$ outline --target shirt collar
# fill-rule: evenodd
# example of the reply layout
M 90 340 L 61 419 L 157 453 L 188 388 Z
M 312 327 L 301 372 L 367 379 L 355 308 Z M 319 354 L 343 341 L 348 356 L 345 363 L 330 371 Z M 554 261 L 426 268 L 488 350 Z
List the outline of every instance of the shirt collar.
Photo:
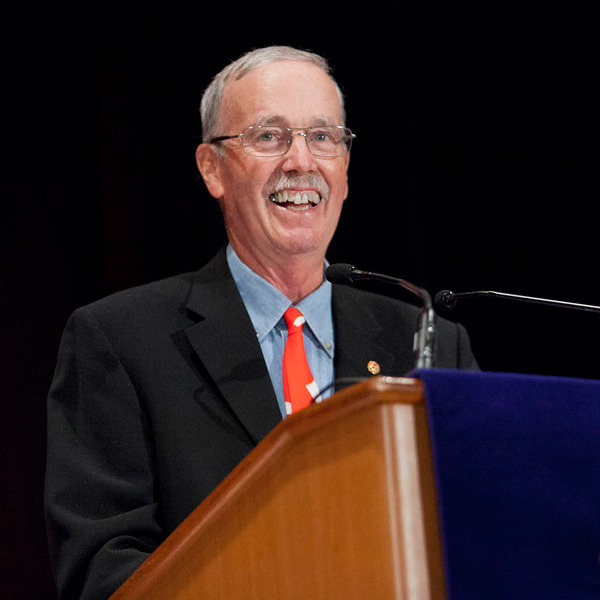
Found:
M 227 245 L 227 261 L 234 280 L 246 307 L 260 343 L 283 318 L 283 314 L 292 304 L 290 300 L 275 287 L 249 268 L 237 255 L 231 245 Z M 332 294 L 332 284 L 324 279 L 323 284 L 308 296 L 302 299 L 296 306 L 303 314 L 307 324 L 317 340 L 326 353 L 333 357 L 333 324 L 331 300 Z
M 308 296 L 302 299 L 296 306 L 303 314 L 308 325 L 322 348 L 329 356 L 333 356 L 333 349 L 334 339 L 332 309 L 332 285 L 329 281 L 324 280 L 320 287 Z

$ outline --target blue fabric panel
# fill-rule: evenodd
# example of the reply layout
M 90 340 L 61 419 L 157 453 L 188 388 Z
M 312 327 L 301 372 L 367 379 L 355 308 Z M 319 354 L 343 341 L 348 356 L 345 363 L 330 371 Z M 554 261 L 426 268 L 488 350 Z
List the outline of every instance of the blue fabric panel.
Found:
M 439 498 L 450 600 L 583 600 L 600 599 L 600 381 L 519 375 L 430 369 L 412 373 L 422 379 L 426 393 Z

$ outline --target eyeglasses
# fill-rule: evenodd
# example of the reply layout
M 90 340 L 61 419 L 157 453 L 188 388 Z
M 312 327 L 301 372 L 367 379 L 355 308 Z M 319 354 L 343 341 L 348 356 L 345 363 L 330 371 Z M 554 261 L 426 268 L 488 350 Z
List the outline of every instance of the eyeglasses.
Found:
M 241 134 L 215 137 L 208 141 L 213 144 L 229 139 L 240 138 L 242 142 L 242 148 L 248 154 L 253 156 L 272 157 L 284 155 L 290 147 L 294 137 L 299 135 L 304 137 L 309 151 L 316 156 L 327 158 L 337 157 L 346 155 L 351 147 L 352 141 L 356 136 L 351 130 L 342 126 L 323 126 L 303 128 L 291 128 L 283 126 L 259 126 L 246 127 Z

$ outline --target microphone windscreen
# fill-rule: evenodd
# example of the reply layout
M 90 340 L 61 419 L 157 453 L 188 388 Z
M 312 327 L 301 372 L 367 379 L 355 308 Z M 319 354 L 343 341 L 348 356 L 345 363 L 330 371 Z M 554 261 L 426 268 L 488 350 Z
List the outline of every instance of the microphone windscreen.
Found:
M 436 294 L 434 300 L 434 304 L 437 309 L 443 311 L 448 311 L 453 309 L 456 304 L 456 300 L 453 294 L 450 290 L 442 290 Z
M 332 283 L 346 285 L 351 285 L 354 281 L 352 277 L 352 272 L 356 269 L 353 265 L 342 263 L 338 263 L 329 266 L 326 271 L 326 279 Z

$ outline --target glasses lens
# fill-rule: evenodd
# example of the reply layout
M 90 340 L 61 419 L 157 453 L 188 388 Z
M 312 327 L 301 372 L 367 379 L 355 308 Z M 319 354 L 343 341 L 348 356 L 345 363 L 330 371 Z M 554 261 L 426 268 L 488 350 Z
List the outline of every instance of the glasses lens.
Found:
M 326 157 L 331 157 L 344 155 L 350 148 L 352 138 L 350 130 L 342 127 L 332 126 L 317 127 L 306 129 L 306 139 L 309 149 L 314 155 Z
M 242 141 L 244 149 L 250 154 L 262 156 L 275 156 L 284 154 L 287 150 L 290 133 L 286 128 L 277 126 L 252 126 L 243 131 Z

